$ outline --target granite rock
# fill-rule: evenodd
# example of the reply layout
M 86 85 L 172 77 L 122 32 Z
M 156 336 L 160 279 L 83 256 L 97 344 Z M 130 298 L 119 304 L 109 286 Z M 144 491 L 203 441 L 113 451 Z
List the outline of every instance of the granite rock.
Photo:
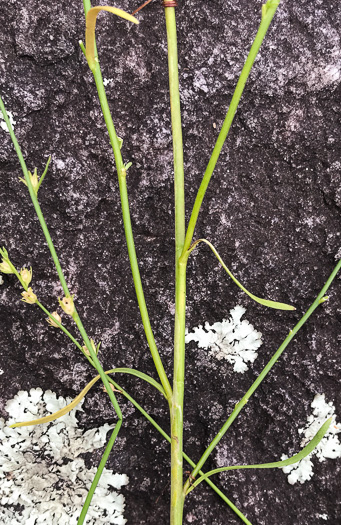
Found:
M 283 0 L 255 63 L 227 141 L 204 200 L 195 236 L 209 238 L 238 279 L 256 294 L 296 305 L 296 312 L 277 312 L 254 304 L 227 277 L 208 248 L 203 246 L 194 253 L 188 265 L 187 328 L 222 321 L 238 303 L 246 308 L 245 318 L 264 336 L 258 357 L 245 374 L 236 374 L 228 363 L 212 361 L 199 352 L 194 342 L 188 345 L 186 370 L 185 450 L 196 461 L 224 421 L 290 330 L 313 301 L 340 257 L 341 192 L 340 188 L 341 4 L 328 0 L 291 2 Z M 16 122 L 15 129 L 29 169 L 42 172 L 48 156 L 53 155 L 49 171 L 38 196 L 62 266 L 89 336 L 102 343 L 99 357 L 105 369 L 121 366 L 137 368 L 156 377 L 139 316 L 124 238 L 114 161 L 91 74 L 77 42 L 85 37 L 82 1 L 2 0 L 0 15 L 0 94 Z M 161 3 L 156 0 L 138 14 L 140 25 L 134 28 L 108 14 L 100 14 L 97 26 L 97 42 L 109 101 L 118 135 L 123 138 L 123 159 L 133 162 L 127 176 L 133 230 L 152 326 L 168 375 L 172 374 L 172 332 L 174 308 L 174 255 L 172 158 L 165 25 Z M 340 365 L 341 297 L 339 276 L 331 286 L 329 301 L 320 306 L 263 382 L 205 467 L 213 468 L 221 455 L 232 463 L 255 463 L 279 459 L 283 453 L 299 451 L 300 438 L 296 430 L 305 423 L 314 394 L 323 392 L 341 418 Z M 240 72 L 259 23 L 261 1 L 179 0 L 177 15 L 185 161 L 187 219 Z M 20 288 L 14 277 L 5 275 L 0 290 L 0 384 L 1 416 L 6 416 L 4 404 L 20 390 L 41 387 L 73 398 L 94 375 L 89 365 L 60 331 L 49 328 L 39 309 L 20 302 Z M 341 517 L 340 460 L 318 463 L 312 481 L 292 487 L 281 470 L 234 472 L 215 478 L 216 483 L 246 515 L 252 524 L 339 525 Z M 131 525 L 167 523 L 169 514 L 169 445 L 131 405 L 120 399 L 125 419 L 108 467 L 129 476 L 130 482 L 123 490 L 126 500 L 125 517 Z M 0 246 L 5 246 L 17 267 L 33 266 L 34 291 L 47 308 L 55 311 L 61 288 L 25 186 L 18 181 L 21 170 L 8 134 L 0 128 L 0 209 L 1 217 Z M 187 498 L 184 523 L 222 525 L 241 522 L 210 489 L 202 485 Z M 118 380 L 168 432 L 169 426 L 166 402 L 148 386 L 124 375 Z M 86 398 L 82 420 L 85 429 L 113 422 L 113 409 L 98 384 Z M 89 467 L 99 464 L 101 450 L 86 458 Z M 131 12 L 139 3 L 123 0 L 117 6 Z

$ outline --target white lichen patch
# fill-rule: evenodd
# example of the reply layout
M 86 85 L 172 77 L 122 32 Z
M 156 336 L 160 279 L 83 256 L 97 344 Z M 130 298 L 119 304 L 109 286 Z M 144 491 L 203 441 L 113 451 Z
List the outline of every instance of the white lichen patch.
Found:
M 105 78 L 103 80 L 103 85 L 106 87 L 111 83 L 113 82 L 113 79 L 109 79 Z
M 306 426 L 298 430 L 299 434 L 303 434 L 301 445 L 302 449 L 310 441 L 322 425 L 328 418 L 332 417 L 332 422 L 326 434 L 312 453 L 298 463 L 282 468 L 283 472 L 288 474 L 288 482 L 293 485 L 298 482 L 303 483 L 311 479 L 314 473 L 313 470 L 314 465 L 312 460 L 315 456 L 321 463 L 328 459 L 335 459 L 341 457 L 341 444 L 337 435 L 341 432 L 341 424 L 336 422 L 335 409 L 334 404 L 325 402 L 325 395 L 317 394 L 314 399 L 311 405 L 313 409 L 312 415 L 308 416 Z M 283 454 L 281 459 L 286 459 L 289 457 Z
M 9 133 L 9 130 L 7 125 L 5 121 L 1 112 L 0 110 L 0 127 L 5 131 Z M 16 122 L 13 117 L 13 114 L 9 111 L 7 111 L 7 114 L 11 124 L 13 130 L 16 123 Z
M 3 283 L 4 282 L 2 277 L 0 274 L 0 285 L 3 284 Z
M 105 445 L 107 433 L 114 427 L 107 424 L 99 428 L 84 431 L 78 428 L 76 412 L 81 409 L 81 403 L 68 414 L 59 419 L 47 424 L 12 429 L 6 426 L 15 422 L 35 419 L 56 411 L 68 404 L 71 400 L 58 397 L 51 391 L 44 392 L 38 388 L 27 392 L 21 391 L 5 406 L 10 416 L 8 421 L 0 420 L 0 523 L 4 525 L 26 524 L 31 525 L 45 524 L 52 525 L 76 525 L 85 499 L 96 472 L 96 468 L 87 468 L 80 454 L 100 448 Z M 126 521 L 123 516 L 124 498 L 115 491 L 128 483 L 128 477 L 123 474 L 115 474 L 110 470 L 104 469 L 89 509 L 86 521 L 87 525 L 108 524 L 124 525 Z
M 200 348 L 209 350 L 209 355 L 219 360 L 226 360 L 233 365 L 233 371 L 243 373 L 248 370 L 247 363 L 253 363 L 258 355 L 256 351 L 262 344 L 262 334 L 256 331 L 253 326 L 246 320 L 240 320 L 246 310 L 241 306 L 237 306 L 230 311 L 230 319 L 225 319 L 221 322 L 217 322 L 211 325 L 206 322 L 204 328 L 200 325 L 193 329 L 192 333 L 186 333 L 185 342 L 195 341 Z

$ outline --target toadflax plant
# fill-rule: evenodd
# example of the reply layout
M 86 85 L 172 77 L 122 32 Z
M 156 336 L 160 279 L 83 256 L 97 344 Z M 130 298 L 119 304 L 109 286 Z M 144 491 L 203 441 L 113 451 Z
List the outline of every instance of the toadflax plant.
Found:
M 249 520 L 215 484 L 211 478 L 217 473 L 238 469 L 258 469 L 285 468 L 305 458 L 320 442 L 331 424 L 331 418 L 327 419 L 301 451 L 291 457 L 276 461 L 253 464 L 230 465 L 209 471 L 205 470 L 205 463 L 286 348 L 317 307 L 327 300 L 326 294 L 341 265 L 339 261 L 310 307 L 288 334 L 277 350 L 239 401 L 200 457 L 194 461 L 185 451 L 183 435 L 184 425 L 186 306 L 187 265 L 194 252 L 199 252 L 203 245 L 207 246 L 233 283 L 261 307 L 284 311 L 293 311 L 294 307 L 285 303 L 259 297 L 250 292 L 229 269 L 215 247 L 210 241 L 195 234 L 198 219 L 207 189 L 235 116 L 243 91 L 260 48 L 279 5 L 279 0 L 268 0 L 261 8 L 259 27 L 244 64 L 231 101 L 206 168 L 199 184 L 195 201 L 187 222 L 185 214 L 185 179 L 178 71 L 178 54 L 176 24 L 177 0 L 163 0 L 167 38 L 170 107 L 172 128 L 174 171 L 175 261 L 175 298 L 173 356 L 173 379 L 168 375 L 156 343 L 148 311 L 136 253 L 128 199 L 129 173 L 132 164 L 123 158 L 122 140 L 117 134 L 108 103 L 97 50 L 95 34 L 97 17 L 104 12 L 108 15 L 116 15 L 132 24 L 139 24 L 138 18 L 116 7 L 110 6 L 91 6 L 90 0 L 84 0 L 85 28 L 85 41 L 79 43 L 93 77 L 115 162 L 119 188 L 124 229 L 129 260 L 142 322 L 146 338 L 158 377 L 158 381 L 141 371 L 126 367 L 104 370 L 100 357 L 100 343 L 91 338 L 83 323 L 77 299 L 66 280 L 48 225 L 49 219 L 45 220 L 40 202 L 40 191 L 49 167 L 50 157 L 40 177 L 36 169 L 29 171 L 2 99 L 0 99 L 0 107 L 20 163 L 23 175 L 21 180 L 26 186 L 51 254 L 63 293 L 56 301 L 55 310 L 50 312 L 43 303 L 34 284 L 34 269 L 17 266 L 6 245 L 0 251 L 1 259 L 0 270 L 5 274 L 14 276 L 20 284 L 22 301 L 29 306 L 39 308 L 51 326 L 62 331 L 82 354 L 89 364 L 96 370 L 96 374 L 71 403 L 52 414 L 12 424 L 12 428 L 48 424 L 65 415 L 78 405 L 97 381 L 101 381 L 111 402 L 116 423 L 78 519 L 78 525 L 85 523 L 88 510 L 110 453 L 115 453 L 114 445 L 121 428 L 123 419 L 120 403 L 122 395 L 127 398 L 170 444 L 171 453 L 170 470 L 171 485 L 170 492 L 170 525 L 179 525 L 183 523 L 184 506 L 191 493 L 203 482 L 208 484 L 245 524 L 250 524 Z M 169 406 L 170 430 L 167 434 L 146 411 L 116 381 L 116 374 L 129 374 L 152 385 Z M 184 459 L 192 468 L 191 472 L 184 471 Z M 74 336 L 73 328 L 77 329 Z

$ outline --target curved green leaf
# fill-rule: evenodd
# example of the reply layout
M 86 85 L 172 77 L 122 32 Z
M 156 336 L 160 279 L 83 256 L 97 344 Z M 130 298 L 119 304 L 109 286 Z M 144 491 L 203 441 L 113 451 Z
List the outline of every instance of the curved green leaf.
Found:
M 117 368 L 106 372 L 107 374 L 116 373 L 124 373 L 128 374 L 133 375 L 147 382 L 153 386 L 158 390 L 166 397 L 165 391 L 164 390 L 160 383 L 159 383 L 151 377 L 144 373 L 134 369 L 128 368 Z
M 205 239 L 199 239 L 193 243 L 189 251 L 189 253 L 201 242 L 205 243 L 209 246 L 216 257 L 222 266 L 231 278 L 237 285 L 240 288 L 251 298 L 258 303 L 271 308 L 282 310 L 295 310 L 296 308 L 290 305 L 283 303 L 277 302 L 270 300 L 260 298 L 256 296 L 250 292 L 238 281 L 227 267 L 221 258 L 218 252 L 210 242 Z
M 248 465 L 239 465 L 219 468 L 208 472 L 193 483 L 187 492 L 186 495 L 194 489 L 201 481 L 205 480 L 213 475 L 218 473 L 232 470 L 243 469 L 259 469 L 280 468 L 296 463 L 300 461 L 310 454 L 319 443 L 322 439 L 326 433 L 331 423 L 332 419 L 333 418 L 329 418 L 322 426 L 312 439 L 301 451 L 290 458 L 280 461 L 269 463 L 264 464 Z
M 122 425 L 122 419 L 119 419 L 115 426 L 99 465 L 93 481 L 89 490 L 79 518 L 76 525 L 83 525 L 93 496 L 96 489 L 105 466 L 110 454 L 112 448 L 115 442 L 117 436 Z

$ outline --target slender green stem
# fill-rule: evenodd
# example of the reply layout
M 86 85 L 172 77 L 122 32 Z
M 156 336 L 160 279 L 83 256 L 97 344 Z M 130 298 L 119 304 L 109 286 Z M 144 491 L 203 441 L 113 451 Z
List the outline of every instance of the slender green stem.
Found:
M 146 336 L 153 360 L 161 382 L 169 402 L 171 400 L 172 390 L 161 360 L 155 341 L 149 318 L 148 312 L 146 304 L 135 251 L 134 240 L 131 226 L 127 188 L 125 176 L 119 176 L 119 182 L 123 219 L 126 239 L 130 261 L 132 271 L 134 280 L 135 288 L 143 324 Z
M 218 468 L 210 471 L 196 480 L 188 490 L 186 494 L 188 494 L 205 479 L 215 474 L 234 470 L 249 469 L 265 469 L 282 468 L 297 463 L 307 457 L 315 449 L 327 432 L 332 421 L 332 416 L 320 427 L 318 431 L 310 441 L 301 451 L 287 459 L 264 464 L 242 465 L 236 465 Z
M 168 435 L 156 422 L 128 393 L 109 376 L 108 381 L 127 398 L 158 431 L 171 445 L 171 439 Z M 81 350 L 92 366 L 96 368 L 91 360 L 91 358 L 85 354 L 83 348 L 67 329 L 53 317 L 49 311 L 37 300 L 37 305 L 53 320 L 57 323 L 59 327 L 70 339 L 76 346 L 80 350 Z M 247 525 L 252 525 L 241 512 L 218 488 L 210 479 L 204 479 L 207 483 L 230 507 Z M 195 463 L 183 452 L 183 457 L 194 469 Z M 124 371 L 127 369 L 116 369 L 115 372 Z M 205 474 L 201 471 L 198 473 L 202 476 Z
M 149 318 L 142 285 L 137 259 L 131 223 L 126 178 L 126 170 L 123 161 L 120 149 L 120 145 L 111 115 L 105 91 L 99 62 L 96 60 L 96 66 L 92 71 L 96 85 L 99 99 L 114 155 L 118 176 L 124 227 L 129 257 L 135 288 L 137 299 L 146 336 L 153 360 L 163 387 L 166 393 L 168 401 L 171 402 L 172 390 L 161 360 L 155 341 Z M 90 0 L 83 0 L 84 10 L 86 15 L 91 6 Z M 98 61 L 97 51 L 96 52 L 96 57 Z
M 186 270 L 187 256 L 184 260 L 180 259 L 183 248 L 185 236 L 185 208 L 184 185 L 183 148 L 179 88 L 175 8 L 165 6 L 165 13 L 167 33 L 169 80 L 170 98 L 173 144 L 174 172 L 175 216 L 175 305 L 173 395 L 171 409 L 171 514 L 170 525 L 181 525 L 182 521 L 184 497 L 183 486 L 183 413 L 184 391 L 185 355 L 185 319 L 186 297 Z
M 241 97 L 247 80 L 256 57 L 278 6 L 279 0 L 271 0 L 266 3 L 267 9 L 263 9 L 261 22 L 257 33 L 236 86 L 227 114 L 218 137 L 204 175 L 196 197 L 186 234 L 183 252 L 187 252 L 191 244 L 196 224 L 202 203 L 209 183 L 223 146 L 229 132 L 232 123 Z
M 118 384 L 111 378 L 108 380 L 113 384 L 116 389 L 121 391 L 122 395 L 124 395 L 140 412 L 171 445 L 171 438 L 157 423 L 141 406 L 137 401 L 133 398 Z M 204 482 L 205 481 L 220 497 L 241 519 L 246 525 L 252 525 L 251 523 L 242 513 L 227 497 L 209 478 L 205 478 Z M 183 457 L 187 462 L 187 463 L 193 467 L 195 467 L 195 464 L 186 453 L 183 452 Z M 203 470 L 198 473 L 202 476 L 204 475 Z
M 128 399 L 141 413 L 160 433 L 170 444 L 172 439 L 168 435 L 156 422 L 128 393 L 109 376 L 108 381 Z M 38 300 L 36 303 L 58 326 L 70 339 L 76 346 L 80 350 L 81 350 L 92 366 L 96 368 L 88 355 L 86 355 L 82 347 L 67 329 L 56 319 L 50 313 Z M 207 483 L 230 507 L 247 525 L 252 525 L 235 505 L 221 492 L 211 480 L 205 479 Z M 183 452 L 183 457 L 194 469 L 195 463 Z M 124 371 L 127 369 L 116 369 L 115 372 Z M 205 474 L 201 471 L 198 473 L 202 476 Z M 132 373 L 131 371 L 127 373 Z
M 16 151 L 29 192 L 31 199 L 44 234 L 49 248 L 64 292 L 66 296 L 70 295 L 60 264 L 58 257 L 53 244 L 36 195 L 29 176 L 27 167 L 18 142 L 15 135 L 12 127 L 8 118 L 7 113 L 2 100 L 0 96 L 0 107 L 9 130 L 12 141 Z
M 94 364 L 89 356 L 85 353 L 83 348 L 70 332 L 45 308 L 38 300 L 35 304 L 40 307 L 42 311 L 47 314 L 50 319 L 55 322 L 58 326 L 70 339 L 89 361 L 92 366 L 94 366 Z
M 250 388 L 236 406 L 231 414 L 219 432 L 205 451 L 192 473 L 195 478 L 199 471 L 202 467 L 213 450 L 227 431 L 255 391 L 270 371 L 277 361 L 288 345 L 315 310 L 325 299 L 325 295 L 333 280 L 336 276 L 341 267 L 341 261 L 340 259 L 336 266 L 323 287 L 315 300 L 300 320 L 290 332 L 276 352 L 254 382 Z M 189 487 L 189 481 L 187 481 L 185 487 L 186 493 Z
M 171 439 L 168 435 L 156 422 L 128 393 L 109 376 L 108 381 L 128 399 L 141 413 L 160 433 L 171 445 Z M 85 354 L 83 348 L 67 329 L 53 317 L 49 311 L 37 300 L 37 305 L 53 320 L 55 321 L 62 330 L 85 356 L 89 361 L 91 365 L 95 368 L 94 364 L 92 362 L 90 357 Z M 247 525 L 252 525 L 235 505 L 222 493 L 210 479 L 204 479 L 207 483 L 230 507 Z M 194 469 L 195 463 L 183 452 L 183 457 Z M 116 369 L 115 372 L 126 371 L 126 369 Z M 205 474 L 201 471 L 198 473 L 202 476 Z
M 128 393 L 109 376 L 108 377 L 108 381 L 127 398 L 158 431 L 170 444 L 172 439 L 168 435 L 156 422 Z M 70 339 L 76 346 L 80 350 L 81 350 L 92 366 L 95 367 L 90 357 L 85 354 L 83 348 L 67 329 L 53 317 L 49 311 L 37 300 L 37 305 L 49 316 Z M 221 492 L 211 480 L 207 479 L 206 482 L 230 507 L 247 525 L 252 525 L 235 505 Z M 183 457 L 194 469 L 195 463 L 183 452 Z M 127 369 L 116 369 L 115 372 L 124 371 Z M 203 471 L 199 471 L 200 475 L 204 475 Z
M 88 494 L 84 508 L 83 508 L 79 523 L 83 523 L 94 491 L 98 483 L 101 474 L 122 423 L 122 413 L 115 396 L 112 390 L 108 379 L 102 368 L 81 321 L 76 309 L 72 316 L 79 330 L 91 357 L 92 362 L 99 374 L 101 378 L 118 417 L 118 422 L 110 439 L 106 452 L 103 457 L 93 483 Z M 19 145 L 10 122 L 1 97 L 0 98 L 0 108 L 2 112 L 18 157 L 26 181 L 30 196 L 47 242 L 64 292 L 66 297 L 70 297 L 70 293 L 56 252 L 38 201 L 36 193 L 33 188 L 26 164 Z M 38 306 L 50 316 L 41 303 L 37 301 Z M 43 175 L 45 176 L 48 168 L 49 160 Z M 78 344 L 70 334 L 68 334 L 73 341 Z M 65 331 L 62 325 L 61 328 Z
M 120 418 L 116 424 L 105 450 L 92 483 L 84 504 L 79 518 L 76 525 L 82 525 L 84 522 L 90 504 L 94 493 L 99 481 L 108 458 L 122 424 L 122 420 Z
M 48 169 L 51 159 L 51 155 L 49 155 L 45 168 L 43 173 L 39 179 L 37 190 L 38 191 L 47 173 Z
M 59 260 L 50 235 L 35 192 L 33 188 L 26 164 L 18 142 L 15 135 L 2 100 L 0 96 L 0 108 L 2 112 L 18 157 L 34 208 L 41 226 L 59 277 L 59 279 L 66 297 L 70 297 L 71 295 L 66 282 Z M 107 378 L 93 349 L 89 339 L 77 312 L 76 309 L 72 316 L 84 340 L 86 346 L 89 351 L 92 360 L 104 384 L 119 419 L 121 419 L 122 415 L 116 399 Z
M 176 286 L 175 320 L 174 331 L 174 368 L 173 391 L 173 397 L 171 409 L 171 437 L 172 437 L 171 450 L 171 525 L 181 525 L 184 501 L 183 480 L 183 466 L 182 462 L 183 442 L 183 415 L 184 393 L 185 353 L 185 318 L 186 296 L 186 262 L 178 263 L 178 269 Z

